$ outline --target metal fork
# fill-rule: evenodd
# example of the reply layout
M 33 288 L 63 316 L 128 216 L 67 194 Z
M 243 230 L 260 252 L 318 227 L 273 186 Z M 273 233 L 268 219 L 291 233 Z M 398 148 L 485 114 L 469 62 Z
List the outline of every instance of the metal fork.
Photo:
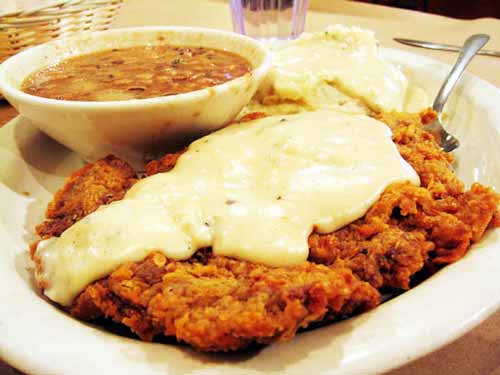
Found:
M 485 34 L 477 34 L 469 37 L 465 42 L 454 65 L 440 89 L 434 101 L 432 108 L 438 115 L 435 121 L 425 126 L 423 129 L 433 134 L 442 150 L 446 152 L 450 152 L 459 146 L 459 140 L 450 134 L 443 128 L 442 121 L 442 115 L 443 109 L 451 93 L 466 67 L 477 53 L 489 40 L 489 36 Z

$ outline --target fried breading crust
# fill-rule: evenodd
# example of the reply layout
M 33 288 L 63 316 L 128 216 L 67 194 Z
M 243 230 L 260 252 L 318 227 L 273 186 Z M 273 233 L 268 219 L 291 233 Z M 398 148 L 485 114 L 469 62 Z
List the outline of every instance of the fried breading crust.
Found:
M 376 288 L 389 287 L 408 289 L 413 275 L 425 267 L 428 272 L 434 272 L 444 265 L 451 263 L 463 257 L 472 243 L 478 241 L 489 226 L 498 226 L 498 212 L 499 196 L 490 189 L 476 183 L 465 193 L 463 185 L 455 175 L 451 167 L 454 158 L 440 149 L 431 134 L 423 131 L 422 124 L 432 122 L 436 114 L 430 110 L 417 114 L 390 113 L 378 115 L 378 119 L 389 125 L 393 132 L 393 138 L 402 156 L 417 172 L 421 181 L 421 186 L 406 184 L 395 184 L 387 188 L 363 218 L 331 234 L 322 235 L 312 234 L 309 239 L 310 251 L 309 261 L 331 265 L 341 261 L 349 267 L 362 279 L 367 281 Z
M 423 131 L 422 125 L 435 119 L 435 112 L 426 111 L 418 115 L 391 113 L 377 116 L 393 130 L 393 139 L 402 155 L 420 175 L 421 185 L 395 184 L 388 187 L 364 217 L 331 234 L 312 234 L 309 238 L 310 253 L 308 262 L 296 267 L 273 268 L 223 257 L 212 256 L 208 248 L 199 252 L 189 261 L 173 261 L 156 252 L 141 262 L 123 265 L 109 276 L 90 285 L 81 293 L 69 310 L 75 316 L 87 320 L 104 316 L 128 326 L 142 338 L 148 340 L 159 334 L 173 336 L 201 350 L 232 350 L 245 347 L 251 342 L 266 343 L 288 339 L 301 327 L 305 327 L 310 323 L 342 315 L 348 315 L 374 307 L 379 303 L 379 294 L 375 288 L 389 287 L 409 289 L 413 276 L 423 270 L 429 273 L 464 256 L 472 243 L 479 240 L 487 228 L 499 226 L 499 196 L 488 188 L 475 183 L 467 193 L 451 168 L 453 158 L 440 150 L 431 135 Z M 120 199 L 135 180 L 133 170 L 113 156 L 74 173 L 49 206 L 47 221 L 37 229 L 41 237 L 57 236 L 72 223 L 110 201 Z M 182 151 L 149 163 L 146 170 L 148 175 L 172 170 Z
M 148 176 L 153 175 L 158 173 L 162 173 L 170 171 L 175 165 L 178 159 L 185 151 L 185 150 L 174 153 L 167 154 L 158 160 L 153 160 L 149 162 L 146 166 L 146 173 Z
M 94 211 L 100 206 L 123 198 L 124 194 L 137 180 L 136 173 L 129 164 L 113 156 L 109 156 L 92 164 L 88 164 L 68 177 L 64 186 L 55 194 L 54 198 L 49 204 L 46 213 L 46 220 L 36 227 L 36 232 L 42 239 L 54 236 L 58 236 L 77 221 Z
M 160 253 L 154 253 L 142 262 L 123 265 L 108 277 L 89 286 L 76 300 L 70 311 L 76 317 L 87 319 L 105 316 L 128 326 L 144 340 L 150 340 L 156 335 L 174 336 L 200 350 L 207 351 L 223 351 L 241 349 L 253 342 L 262 343 L 290 339 L 299 328 L 307 327 L 310 323 L 367 310 L 379 304 L 379 293 L 367 283 L 361 281 L 346 268 L 338 267 L 328 267 L 307 262 L 298 266 L 286 268 L 274 268 L 207 254 L 204 259 L 187 262 L 169 261 Z

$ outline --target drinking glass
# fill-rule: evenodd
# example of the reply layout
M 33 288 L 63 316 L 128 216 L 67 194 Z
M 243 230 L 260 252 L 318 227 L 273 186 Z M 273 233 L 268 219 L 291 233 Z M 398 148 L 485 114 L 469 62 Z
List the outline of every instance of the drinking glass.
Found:
M 262 39 L 293 39 L 300 35 L 304 30 L 305 19 L 309 0 L 230 0 L 230 4 L 233 26 L 234 31 L 252 37 Z

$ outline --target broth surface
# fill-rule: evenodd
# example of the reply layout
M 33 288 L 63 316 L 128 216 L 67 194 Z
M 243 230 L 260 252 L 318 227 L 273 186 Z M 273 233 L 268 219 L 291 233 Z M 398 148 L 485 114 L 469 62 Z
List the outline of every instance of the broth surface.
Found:
M 42 97 L 64 100 L 83 101 L 108 101 L 151 98 L 189 92 L 217 85 L 244 75 L 252 69 L 251 64 L 244 58 L 236 54 L 222 50 L 200 47 L 160 45 L 156 46 L 141 46 L 101 51 L 71 58 L 32 74 L 23 82 L 22 89 L 26 93 Z

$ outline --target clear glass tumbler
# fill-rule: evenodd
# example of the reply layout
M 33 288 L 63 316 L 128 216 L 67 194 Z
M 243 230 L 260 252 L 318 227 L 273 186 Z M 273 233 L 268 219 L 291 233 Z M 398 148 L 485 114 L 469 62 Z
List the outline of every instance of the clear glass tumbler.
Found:
M 268 39 L 272 38 L 283 39 L 293 39 L 300 35 L 304 30 L 305 19 L 309 0 L 230 0 L 230 4 L 233 26 L 234 31 L 249 36 L 256 38 Z

